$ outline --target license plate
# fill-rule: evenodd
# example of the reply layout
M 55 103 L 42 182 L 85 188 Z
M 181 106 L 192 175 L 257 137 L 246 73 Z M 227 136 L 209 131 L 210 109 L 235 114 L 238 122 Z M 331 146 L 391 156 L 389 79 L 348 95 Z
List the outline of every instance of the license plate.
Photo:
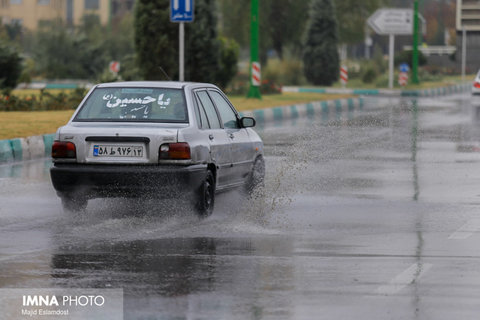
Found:
M 113 146 L 97 145 L 93 145 L 93 156 L 98 157 L 143 157 L 143 146 Z

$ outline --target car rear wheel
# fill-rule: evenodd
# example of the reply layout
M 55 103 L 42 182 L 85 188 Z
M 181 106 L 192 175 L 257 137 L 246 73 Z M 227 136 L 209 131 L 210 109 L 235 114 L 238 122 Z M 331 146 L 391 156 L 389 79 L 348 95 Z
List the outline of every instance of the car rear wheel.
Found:
M 65 195 L 61 197 L 62 205 L 65 211 L 72 212 L 77 212 L 85 210 L 87 206 L 88 202 L 88 200 L 84 198 L 80 197 L 72 197 Z
M 201 217 L 206 217 L 212 214 L 214 208 L 215 196 L 215 181 L 212 172 L 208 170 L 205 178 L 202 184 L 198 193 L 198 201 L 196 207 L 197 214 Z
M 247 179 L 246 186 L 246 191 L 250 196 L 259 190 L 260 190 L 264 188 L 265 166 L 264 160 L 260 157 L 255 160 L 255 161 L 251 171 Z

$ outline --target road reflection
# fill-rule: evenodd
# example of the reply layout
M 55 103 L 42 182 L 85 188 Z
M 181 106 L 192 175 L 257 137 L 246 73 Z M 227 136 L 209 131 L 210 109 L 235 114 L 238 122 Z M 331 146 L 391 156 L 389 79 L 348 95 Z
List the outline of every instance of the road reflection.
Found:
M 126 305 L 137 305 L 153 300 L 157 301 L 157 307 L 149 307 L 151 313 L 168 310 L 169 317 L 192 311 L 191 299 L 205 299 L 209 297 L 208 301 L 196 302 L 197 307 L 213 307 L 228 310 L 229 314 L 238 310 L 249 313 L 249 318 L 261 318 L 263 314 L 272 310 L 288 318 L 292 308 L 288 299 L 270 299 L 273 293 L 294 291 L 294 282 L 293 252 L 291 240 L 282 237 L 264 238 L 222 238 L 200 237 L 198 238 L 175 238 L 113 243 L 106 241 L 101 243 L 78 245 L 67 245 L 58 247 L 51 259 L 51 276 L 54 287 L 124 288 Z M 127 318 L 136 318 L 135 311 L 126 311 Z M 174 307 L 168 303 L 173 297 L 177 302 Z M 231 300 L 232 288 L 235 288 L 235 299 Z M 251 296 L 252 288 L 256 288 L 255 296 Z M 189 301 L 188 306 L 177 301 Z
M 0 179 L 5 178 L 18 178 L 31 181 L 44 181 L 50 178 L 49 170 L 52 164 L 51 159 L 44 158 L 21 162 L 14 162 L 10 163 L 0 164 Z
M 216 252 L 216 241 L 212 238 L 189 238 L 184 239 L 165 239 L 145 241 L 137 241 L 114 244 L 104 243 L 91 246 L 79 247 L 62 247 L 52 256 L 52 277 L 58 281 L 63 279 L 66 284 L 71 280 L 81 281 L 82 286 L 95 288 L 104 287 L 146 287 L 161 295 L 170 296 L 186 295 L 192 292 L 211 290 L 215 278 L 216 266 L 215 256 Z

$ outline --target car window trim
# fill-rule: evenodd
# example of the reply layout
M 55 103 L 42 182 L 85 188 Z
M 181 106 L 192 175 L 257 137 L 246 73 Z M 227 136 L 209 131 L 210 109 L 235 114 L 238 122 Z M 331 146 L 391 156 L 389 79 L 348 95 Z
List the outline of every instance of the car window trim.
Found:
M 208 128 L 203 128 L 203 122 L 201 119 L 202 125 L 201 130 L 207 130 L 212 129 L 210 124 L 210 120 L 209 120 L 204 107 L 203 104 L 198 96 L 198 92 L 202 89 L 197 89 L 193 91 L 193 92 L 195 100 L 197 103 L 198 107 L 202 109 L 205 115 L 206 123 L 207 121 Z M 201 111 L 200 109 L 198 110 Z M 200 116 L 201 118 L 201 113 Z
M 126 86 L 124 87 L 96 86 L 90 93 L 82 102 L 80 106 L 76 108 L 75 115 L 71 122 L 133 122 L 156 123 L 177 123 L 188 124 L 190 123 L 188 111 L 188 107 L 184 88 L 180 89 L 161 87 L 144 87 Z M 164 119 L 166 120 L 154 119 L 92 119 L 78 119 L 78 116 L 81 112 L 93 94 L 96 89 L 110 89 L 110 88 L 133 89 L 145 88 L 150 89 L 170 89 L 177 90 L 181 91 L 184 103 L 186 114 L 186 119 L 184 120 Z
M 239 117 L 238 111 L 234 108 L 234 106 L 233 105 L 225 94 L 221 91 L 216 89 L 210 88 L 208 88 L 207 91 L 214 91 L 220 94 L 224 99 L 230 107 L 234 113 L 237 117 L 238 119 Z M 211 99 L 212 101 L 214 100 L 212 99 Z
M 237 120 L 238 128 L 235 129 L 241 129 L 241 127 L 238 123 L 240 118 L 238 114 L 238 113 L 229 100 L 222 92 L 216 89 L 212 88 L 208 88 L 207 91 L 207 93 L 210 99 L 214 105 L 220 120 L 222 128 L 224 128 L 224 124 L 217 106 L 213 98 L 211 97 L 210 92 L 211 91 L 219 93 L 222 98 L 226 101 L 230 108 L 233 112 Z M 229 129 L 233 129 L 231 128 L 226 128 Z
M 204 130 L 208 130 L 212 129 L 211 126 L 210 121 L 207 114 L 204 106 L 203 105 L 203 104 L 198 96 L 197 92 L 202 90 L 200 89 L 198 90 L 194 90 L 194 97 L 196 101 L 199 108 L 202 108 L 202 110 L 199 109 L 200 113 L 203 111 L 207 124 L 208 127 L 204 128 L 203 127 L 203 122 L 201 119 L 202 123 L 202 127 L 199 129 Z M 201 118 L 201 113 L 200 116 Z
M 180 124 L 189 124 L 189 121 L 179 120 L 170 120 L 172 119 L 164 120 L 160 120 L 138 119 L 77 119 L 73 118 L 72 122 L 105 122 L 132 123 L 138 122 L 147 123 L 159 123 Z
M 220 129 L 224 129 L 223 123 L 221 117 L 217 108 L 214 102 L 210 96 L 208 92 L 209 89 L 207 88 L 203 88 L 195 90 L 195 93 L 198 94 L 198 92 L 205 91 L 209 100 L 211 101 L 218 118 L 220 126 Z M 202 102 L 200 98 L 197 95 L 200 104 L 202 105 L 207 116 L 207 120 L 209 123 L 209 125 L 210 129 L 214 129 L 216 128 L 211 128 L 210 121 L 204 107 Z
M 195 92 L 192 92 L 192 100 L 194 107 L 195 117 L 198 123 L 197 125 L 198 129 L 202 129 L 203 127 L 203 122 L 201 118 L 201 113 L 199 108 L 199 102 L 196 96 Z M 208 123 L 208 118 L 207 121 Z

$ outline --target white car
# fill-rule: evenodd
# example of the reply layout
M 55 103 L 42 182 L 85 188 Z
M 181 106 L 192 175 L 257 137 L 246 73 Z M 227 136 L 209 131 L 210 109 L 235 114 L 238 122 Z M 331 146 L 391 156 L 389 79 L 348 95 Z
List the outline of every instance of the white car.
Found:
M 475 94 L 480 94 L 480 71 L 479 71 L 475 78 L 475 79 L 472 86 L 472 94 L 477 95 Z
M 191 201 L 201 216 L 212 214 L 216 192 L 244 186 L 249 192 L 263 183 L 265 169 L 262 140 L 252 128 L 256 121 L 250 117 L 241 117 L 220 89 L 212 84 L 175 82 L 117 82 L 97 85 L 91 89 L 66 125 L 58 129 L 52 148 L 53 166 L 51 170 L 51 180 L 66 210 L 75 211 L 84 210 L 89 199 L 101 197 L 141 197 L 176 198 Z

